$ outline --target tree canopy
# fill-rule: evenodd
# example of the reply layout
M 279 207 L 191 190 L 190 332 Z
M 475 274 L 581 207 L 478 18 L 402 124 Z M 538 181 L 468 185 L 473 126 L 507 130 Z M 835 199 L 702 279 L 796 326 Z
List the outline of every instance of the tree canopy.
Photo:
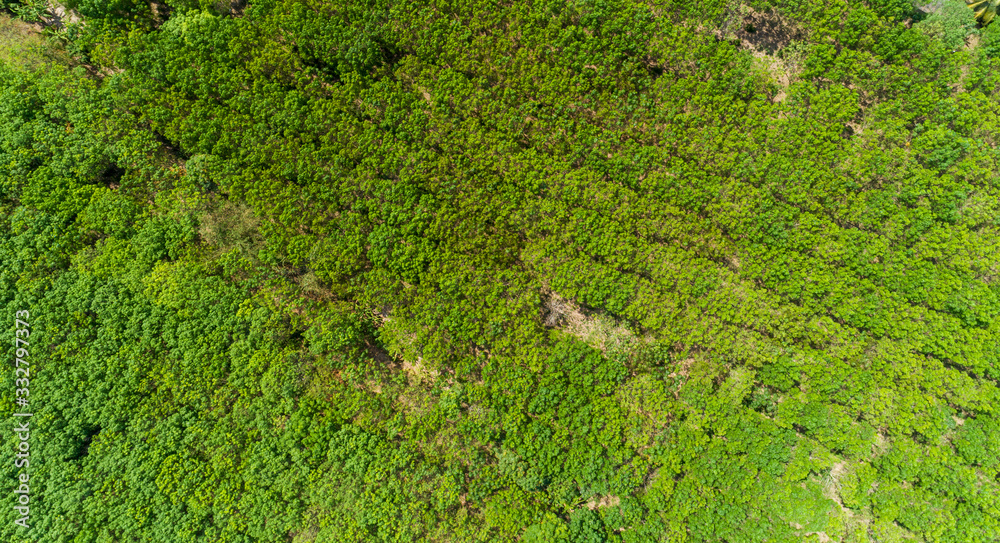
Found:
M 317 0 L 47 2 L 0 0 L 0 151 L 0 307 L 31 311 L 31 529 L 16 526 L 17 512 L 2 506 L 0 533 L 11 542 L 682 542 L 802 541 L 970 543 L 1000 540 L 1000 30 L 963 2 L 750 0 L 728 1 L 573 0 L 560 2 Z M 16 481 L 14 419 L 4 417 L 6 481 Z M 9 370 L 0 404 L 12 413 L 16 374 Z M 0 330 L 13 347 L 15 329 Z

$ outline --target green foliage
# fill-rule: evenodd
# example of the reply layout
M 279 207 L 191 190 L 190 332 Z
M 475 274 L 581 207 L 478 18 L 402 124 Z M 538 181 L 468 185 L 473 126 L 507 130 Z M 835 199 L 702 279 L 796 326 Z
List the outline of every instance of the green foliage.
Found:
M 18 22 L 1 21 L 9 52 L 0 54 L 0 297 L 6 311 L 31 310 L 33 425 L 33 518 L 39 541 L 563 541 L 567 542 L 742 541 L 991 541 L 998 538 L 1000 319 L 998 174 L 1000 30 L 953 0 L 918 11 L 911 2 L 640 3 L 622 0 L 557 3 L 252 1 L 80 2 L 70 5 L 84 22 L 67 26 L 50 45 Z M 2 534 L 20 538 L 8 508 Z M 28 2 L 2 6 L 32 20 Z
M 955 442 L 955 446 L 961 456 L 970 464 L 979 466 L 990 474 L 1000 471 L 1000 458 L 997 440 L 1000 435 L 994 416 L 983 414 L 974 419 L 970 419 L 958 430 Z

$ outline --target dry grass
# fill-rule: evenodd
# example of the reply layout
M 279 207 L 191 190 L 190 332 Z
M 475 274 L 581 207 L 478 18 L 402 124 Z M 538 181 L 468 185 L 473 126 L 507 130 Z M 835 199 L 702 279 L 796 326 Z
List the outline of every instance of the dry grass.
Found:
M 0 62 L 11 67 L 34 69 L 52 60 L 52 56 L 55 51 L 36 27 L 4 15 L 0 14 Z
M 251 208 L 242 204 L 227 201 L 219 207 L 215 209 L 202 214 L 199 221 L 199 234 L 202 240 L 208 244 L 217 247 L 226 251 L 234 249 L 250 252 L 254 251 L 262 247 L 264 241 L 259 232 L 260 219 L 256 216 Z
M 762 11 L 757 11 L 748 6 L 742 5 L 734 9 L 724 30 L 726 38 L 734 38 L 739 40 L 742 48 L 773 55 L 789 46 L 793 41 L 805 39 L 805 32 L 798 25 L 774 12 Z
M 312 269 L 305 273 L 296 279 L 300 287 L 307 293 L 321 299 L 328 298 L 333 295 L 332 291 L 328 287 Z
M 551 328 L 558 328 L 603 352 L 630 350 L 636 347 L 640 340 L 633 332 L 607 315 L 599 313 L 588 314 L 575 303 L 560 296 L 553 292 L 548 292 L 545 297 L 543 320 L 545 326 Z
M 754 60 L 755 67 L 777 85 L 778 91 L 773 99 L 774 103 L 785 101 L 787 89 L 800 73 L 803 54 L 802 46 L 806 32 L 798 25 L 774 12 L 757 11 L 750 7 L 742 4 L 732 8 L 726 22 L 714 33 L 718 39 L 733 41 L 738 41 L 740 48 L 750 52 Z
M 588 509 L 593 510 L 610 507 L 614 507 L 619 505 L 621 500 L 618 496 L 609 495 L 607 496 L 600 496 L 585 503 L 585 505 Z
M 425 383 L 433 383 L 440 375 L 440 371 L 428 367 L 423 364 L 422 358 L 418 357 L 415 361 L 402 360 L 402 369 L 407 373 L 408 380 L 414 385 L 419 385 Z
M 823 495 L 827 498 L 837 503 L 843 513 L 847 516 L 851 516 L 853 512 L 844 506 L 840 495 L 841 483 L 841 479 L 851 471 L 846 461 L 840 461 L 833 465 L 828 476 L 823 480 Z

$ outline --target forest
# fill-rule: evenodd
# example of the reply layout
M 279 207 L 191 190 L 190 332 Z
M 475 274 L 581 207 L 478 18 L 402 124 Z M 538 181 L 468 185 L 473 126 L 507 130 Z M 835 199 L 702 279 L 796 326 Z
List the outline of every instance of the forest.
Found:
M 1000 541 L 1000 35 L 996 0 L 173 0 L 0 0 L 0 314 L 7 367 L 2 382 L 0 539 L 13 543 L 502 542 L 623 543 L 684 542 L 986 543 Z

